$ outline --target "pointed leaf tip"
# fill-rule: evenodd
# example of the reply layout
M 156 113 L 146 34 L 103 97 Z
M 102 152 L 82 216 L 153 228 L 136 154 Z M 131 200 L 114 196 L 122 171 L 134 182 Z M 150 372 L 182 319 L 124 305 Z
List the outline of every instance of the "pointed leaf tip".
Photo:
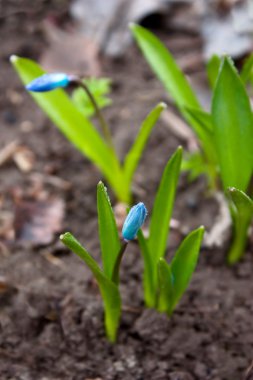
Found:
M 137 25 L 133 22 L 131 22 L 128 24 L 129 28 L 129 29 L 133 30 L 136 26 Z
M 158 104 L 162 109 L 166 109 L 168 107 L 166 103 L 165 102 L 161 102 Z
M 106 188 L 103 182 L 100 180 L 97 185 L 97 188 L 103 187 L 101 188 Z
M 20 58 L 16 55 L 11 55 L 9 59 L 12 64 L 13 62 L 13 64 Z
M 59 238 L 61 241 L 65 240 L 67 237 L 67 239 L 72 236 L 70 232 L 66 232 L 62 234 L 61 234 Z

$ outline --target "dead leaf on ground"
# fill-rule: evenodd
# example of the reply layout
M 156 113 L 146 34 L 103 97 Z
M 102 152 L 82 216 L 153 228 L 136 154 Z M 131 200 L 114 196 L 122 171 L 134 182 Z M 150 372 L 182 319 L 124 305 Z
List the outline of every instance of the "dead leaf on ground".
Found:
M 33 169 L 35 161 L 35 156 L 33 152 L 31 150 L 24 146 L 21 146 L 17 148 L 13 155 L 13 159 L 17 166 L 20 170 L 21 171 L 26 173 L 31 171 Z
M 18 141 L 12 141 L 1 149 L 0 154 L 0 166 L 4 165 L 7 162 L 13 157 L 13 155 L 16 151 L 18 147 Z
M 45 200 L 19 200 L 16 205 L 14 223 L 15 236 L 18 242 L 32 243 L 34 245 L 49 245 L 54 239 L 54 235 L 62 229 L 62 225 L 65 209 L 65 204 L 63 200 L 59 198 L 52 197 Z
M 58 28 L 48 21 L 46 21 L 44 31 L 46 32 L 49 46 L 44 52 L 40 60 L 41 65 L 48 71 L 60 71 L 89 76 L 99 76 L 101 72 L 100 64 L 98 58 L 98 48 L 95 40 L 92 38 L 76 32 L 67 32 Z
M 19 169 L 23 172 L 29 172 L 33 169 L 35 161 L 35 156 L 33 152 L 27 147 L 18 143 L 18 141 L 12 141 L 3 148 L 0 152 L 0 166 L 4 165 L 5 164 L 12 160 L 13 160 Z

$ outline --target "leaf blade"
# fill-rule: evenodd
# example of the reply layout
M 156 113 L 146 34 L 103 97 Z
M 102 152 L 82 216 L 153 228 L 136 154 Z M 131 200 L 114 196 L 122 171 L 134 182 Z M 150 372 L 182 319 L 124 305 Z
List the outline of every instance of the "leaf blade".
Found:
M 171 263 L 171 267 L 172 273 L 174 280 L 174 292 L 172 306 L 172 311 L 177 304 L 184 293 L 189 283 L 196 266 L 199 254 L 200 247 L 204 232 L 204 227 L 200 227 L 188 234 L 181 244 L 176 253 Z
M 161 312 L 165 312 L 170 316 L 172 313 L 172 305 L 174 290 L 174 280 L 172 272 L 171 267 L 166 261 L 164 258 L 160 258 L 158 262 L 158 279 L 159 293 L 158 310 Z
M 235 188 L 229 188 L 228 191 L 229 196 L 236 208 L 238 213 L 243 215 L 249 213 L 253 213 L 253 201 L 247 194 L 240 190 Z
M 107 334 L 108 339 L 113 342 L 116 340 L 117 329 L 119 324 L 120 317 L 121 311 L 121 301 L 119 292 L 117 286 L 109 279 L 105 275 L 97 264 L 96 262 L 74 236 L 68 232 L 60 236 L 60 240 L 71 250 L 83 260 L 89 268 L 93 274 L 97 281 L 102 297 L 104 305 L 105 311 L 105 326 Z
M 183 148 L 179 147 L 170 159 L 167 164 L 164 170 L 155 199 L 151 217 L 150 228 L 150 233 L 148 241 L 148 244 L 150 252 L 155 252 L 154 257 L 154 264 L 157 265 L 159 258 L 164 256 L 166 248 L 168 237 L 169 226 L 170 220 L 172 213 L 176 191 L 177 184 L 179 176 L 181 163 L 182 159 L 182 149 Z
M 124 163 L 124 171 L 126 178 L 127 183 L 131 183 L 131 181 L 139 161 L 143 150 L 145 146 L 150 134 L 162 111 L 167 107 L 164 103 L 159 103 L 149 114 L 143 122 L 136 138 L 131 148 L 126 156 Z
M 131 24 L 130 27 L 137 42 L 148 62 L 155 73 L 175 100 L 176 104 L 181 108 L 187 106 L 192 107 L 201 108 L 196 96 L 189 83 L 181 70 L 168 50 L 154 34 L 142 27 L 135 24 Z
M 219 76 L 217 80 L 212 103 L 212 113 L 214 124 L 214 138 L 217 149 L 217 153 L 221 174 L 224 189 L 232 186 L 240 189 L 246 191 L 252 174 L 253 164 L 253 151 L 252 147 L 253 135 L 253 119 L 249 99 L 245 89 L 235 69 L 229 59 L 225 58 L 223 61 Z
M 250 81 L 252 82 L 253 76 L 253 54 L 251 54 L 245 61 L 242 68 L 240 75 L 242 82 L 243 82 L 245 86 L 249 80 Z
M 227 192 L 230 202 L 230 210 L 233 221 L 233 235 L 232 242 L 230 246 L 227 258 L 229 264 L 233 264 L 239 261 L 244 253 L 246 246 L 248 238 L 248 232 L 253 216 L 253 202 L 251 198 L 247 196 L 244 192 L 238 189 L 234 188 L 229 188 Z
M 106 188 L 102 182 L 100 181 L 97 187 L 97 205 L 98 215 L 99 237 L 102 256 L 103 266 L 104 272 L 106 276 L 112 280 L 113 269 L 120 249 L 120 241 L 114 215 Z
M 217 55 L 214 54 L 209 60 L 207 64 L 207 72 L 209 83 L 212 89 L 214 89 L 218 75 L 221 61 L 221 58 Z
M 137 235 L 140 248 L 144 263 L 143 278 L 144 300 L 147 307 L 155 307 L 156 305 L 156 293 L 157 291 L 155 283 L 155 278 L 153 262 L 149 249 L 147 241 L 144 236 L 142 230 L 139 230 L 138 234 Z

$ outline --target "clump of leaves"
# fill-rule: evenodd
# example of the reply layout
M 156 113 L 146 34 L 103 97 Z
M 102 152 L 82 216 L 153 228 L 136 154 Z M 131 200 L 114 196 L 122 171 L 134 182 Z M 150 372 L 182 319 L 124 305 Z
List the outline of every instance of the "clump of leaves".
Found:
M 186 290 L 196 266 L 203 236 L 204 230 L 202 226 L 187 235 L 176 252 L 171 263 L 166 262 L 165 257 L 168 239 L 170 225 L 170 221 L 173 209 L 182 158 L 182 148 L 179 147 L 167 164 L 164 170 L 156 195 L 152 211 L 148 238 L 145 238 L 141 230 L 139 231 L 138 236 L 144 262 L 144 271 L 143 282 L 145 303 L 149 307 L 153 307 L 161 311 L 171 315 Z
M 208 76 L 213 93 L 211 108 L 211 112 L 206 112 L 200 104 L 195 93 L 171 54 L 158 38 L 142 27 L 137 25 L 131 25 L 132 31 L 135 38 L 152 69 L 170 94 L 182 115 L 194 131 L 198 139 L 200 151 L 189 157 L 184 167 L 191 172 L 191 180 L 202 174 L 205 174 L 211 188 L 215 191 L 222 187 L 226 195 L 228 187 L 233 187 L 244 193 L 245 197 L 252 197 L 251 183 L 253 176 L 253 117 L 249 97 L 246 90 L 246 85 L 252 78 L 253 58 L 249 58 L 243 68 L 241 74 L 238 73 L 231 59 L 227 57 L 220 58 L 215 55 L 208 64 Z M 233 224 L 233 238 L 228 256 L 229 263 L 237 262 L 242 256 L 247 242 L 247 234 L 252 220 L 244 209 L 236 213 L 231 198 L 227 196 L 227 200 Z

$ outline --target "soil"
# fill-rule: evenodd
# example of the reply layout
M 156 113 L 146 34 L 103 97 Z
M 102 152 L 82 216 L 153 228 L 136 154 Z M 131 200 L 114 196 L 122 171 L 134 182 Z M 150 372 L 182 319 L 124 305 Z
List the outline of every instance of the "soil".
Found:
M 142 264 L 137 247 L 134 243 L 129 246 L 124 257 L 121 275 L 121 288 L 124 308 L 117 344 L 109 344 L 104 336 L 102 303 L 97 288 L 88 269 L 75 256 L 60 245 L 56 236 L 54 241 L 47 246 L 25 245 L 10 238 L 1 241 L 0 264 L 0 380 L 27 380 L 165 380 L 231 380 L 246 379 L 245 373 L 253 358 L 253 305 L 252 258 L 249 246 L 243 261 L 231 269 L 225 265 L 225 251 L 202 249 L 200 261 L 189 288 L 171 319 L 152 310 L 144 309 L 141 282 Z M 11 160 L 0 168 L 0 197 L 2 212 L 14 218 L 16 197 L 27 198 L 34 192 L 33 173 L 40 173 L 42 177 L 50 173 L 70 183 L 70 187 L 42 184 L 43 191 L 64 201 L 67 207 L 62 231 L 71 230 L 99 261 L 99 245 L 97 235 L 96 198 L 96 185 L 101 178 L 99 173 L 86 158 L 82 157 L 49 122 L 24 90 L 9 64 L 8 58 L 12 53 L 38 59 L 47 47 L 47 40 L 42 28 L 42 19 L 52 16 L 65 23 L 68 1 L 38 1 L 34 2 L 22 1 L 22 8 L 14 2 L 0 4 L 3 11 L 0 16 L 1 50 L 0 104 L 1 108 L 1 149 L 15 139 L 28 148 L 35 154 L 35 163 L 32 172 L 22 173 Z M 166 95 L 135 47 L 131 47 L 120 61 L 102 60 L 103 74 L 113 79 L 112 106 L 105 110 L 105 116 L 110 123 L 119 153 L 122 158 L 132 142 L 142 120 L 154 105 L 161 100 L 167 101 Z M 150 139 L 135 177 L 135 199 L 144 201 L 150 211 L 163 166 L 180 142 L 166 127 L 163 121 L 159 121 Z M 191 230 L 203 223 L 208 229 L 213 225 L 217 211 L 215 201 L 207 196 L 205 182 L 202 178 L 189 185 L 183 175 L 180 181 L 174 213 L 174 217 Z M 171 231 L 168 255 L 172 254 L 182 238 L 179 232 Z

